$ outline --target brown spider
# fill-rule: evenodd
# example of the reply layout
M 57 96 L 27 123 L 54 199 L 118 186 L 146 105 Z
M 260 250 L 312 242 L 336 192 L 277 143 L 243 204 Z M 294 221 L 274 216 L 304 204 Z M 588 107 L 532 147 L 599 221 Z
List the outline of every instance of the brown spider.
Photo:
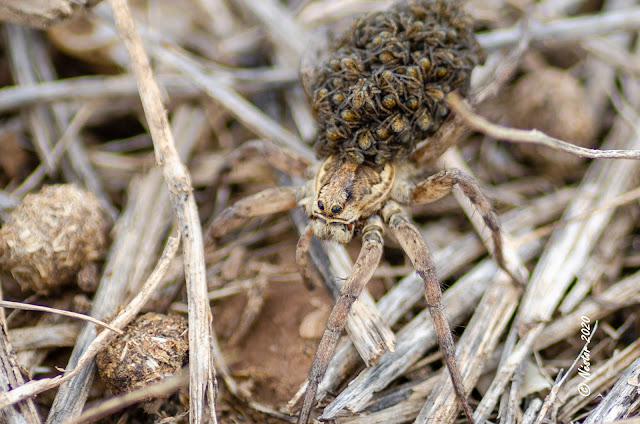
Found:
M 300 205 L 310 220 L 297 245 L 296 258 L 303 280 L 309 282 L 312 269 L 307 258 L 312 236 L 345 244 L 350 242 L 355 235 L 362 235 L 362 248 L 350 274 L 342 286 L 311 367 L 308 384 L 298 422 L 305 423 L 309 420 L 317 391 L 346 323 L 352 305 L 370 279 L 381 258 L 385 227 L 399 243 L 424 282 L 426 300 L 433 319 L 440 347 L 457 395 L 469 422 L 473 422 L 455 355 L 453 338 L 441 304 L 441 291 L 429 251 L 417 228 L 411 222 L 402 206 L 428 203 L 446 196 L 457 184 L 480 213 L 492 234 L 496 261 L 505 269 L 497 217 L 475 181 L 469 176 L 455 169 L 441 171 L 416 184 L 411 183 L 420 177 L 419 165 L 408 159 L 417 142 L 434 133 L 450 113 L 443 99 L 453 90 L 464 94 L 468 88 L 471 70 L 484 56 L 473 36 L 471 22 L 458 3 L 445 0 L 411 0 L 399 2 L 386 11 L 362 16 L 331 49 L 329 57 L 312 72 L 305 87 L 319 123 L 319 131 L 315 146 L 321 161 L 313 163 L 271 143 L 263 141 L 247 143 L 231 155 L 229 165 L 250 152 L 258 152 L 274 167 L 290 174 L 307 178 L 308 182 L 297 188 L 284 187 L 268 189 L 239 201 L 221 213 L 211 225 L 208 235 L 215 239 L 240 226 L 251 217 L 283 212 Z
M 418 229 L 410 221 L 402 205 L 424 204 L 442 198 L 457 184 L 479 212 L 492 232 L 496 261 L 505 269 L 498 220 L 487 198 L 483 195 L 474 179 L 455 168 L 441 171 L 416 184 L 411 183 L 413 177 L 419 173 L 416 165 L 409 161 L 389 162 L 381 166 L 368 163 L 356 164 L 339 155 L 332 155 L 322 162 L 311 163 L 292 152 L 265 141 L 253 141 L 242 146 L 231 155 L 229 164 L 250 153 L 258 153 L 277 169 L 296 176 L 316 175 L 299 188 L 285 187 L 271 188 L 244 198 L 222 212 L 214 221 L 209 230 L 209 237 L 216 239 L 241 226 L 250 218 L 287 211 L 299 205 L 305 210 L 309 222 L 298 243 L 296 259 L 304 280 L 308 282 L 311 270 L 307 254 L 312 236 L 347 244 L 357 234 L 362 234 L 362 249 L 349 276 L 342 286 L 340 295 L 328 319 L 327 326 L 313 361 L 309 376 L 309 382 L 298 422 L 307 424 L 315 399 L 316 391 L 323 377 L 345 325 L 352 305 L 369 281 L 381 257 L 383 246 L 383 234 L 385 227 L 402 247 L 419 275 L 424 280 L 426 300 L 433 319 L 441 351 L 451 376 L 455 391 L 469 422 L 473 422 L 471 409 L 468 404 L 455 354 L 454 342 L 441 302 L 441 290 L 429 251 Z

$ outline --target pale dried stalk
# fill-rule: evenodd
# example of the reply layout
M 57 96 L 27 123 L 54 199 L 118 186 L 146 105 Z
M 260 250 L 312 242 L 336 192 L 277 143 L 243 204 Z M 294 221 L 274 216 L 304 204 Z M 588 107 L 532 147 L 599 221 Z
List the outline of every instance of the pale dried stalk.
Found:
M 388 8 L 393 2 L 393 0 L 377 0 L 373 2 L 369 0 L 326 0 L 310 2 L 299 12 L 298 20 L 305 25 L 318 25 L 339 19 L 349 15 L 372 12 L 376 10 L 382 10 Z
M 5 393 L 15 389 L 24 385 L 24 379 L 21 372 L 21 367 L 9 342 L 7 334 L 6 322 L 3 315 L 0 325 L 0 393 Z M 25 400 L 15 405 L 8 405 L 4 408 L 0 408 L 0 422 L 8 424 L 39 424 L 41 421 L 34 402 L 32 398 L 25 398 Z
M 522 424 L 533 424 L 536 416 L 542 405 L 542 401 L 538 398 L 534 398 L 527 409 L 524 413 L 522 419 Z
M 212 316 L 207 297 L 207 290 L 201 226 L 188 172 L 181 162 L 176 150 L 159 89 L 155 81 L 147 56 L 125 0 L 111 0 L 110 3 L 118 30 L 128 52 L 134 74 L 138 83 L 142 101 L 152 137 L 157 161 L 162 168 L 176 216 L 184 241 L 183 245 L 185 269 L 189 306 L 190 402 L 190 423 L 208 422 L 216 423 L 215 404 L 215 378 L 210 349 Z
M 45 103 L 60 102 L 76 102 L 80 101 L 129 98 L 134 99 L 140 99 L 135 79 L 132 75 L 100 76 L 89 75 L 49 81 L 43 81 L 36 84 L 7 86 L 0 89 L 0 112 L 4 112 Z M 264 68 L 256 71 L 248 70 L 216 71 L 229 77 L 227 82 L 231 87 L 242 92 L 273 89 L 290 84 L 298 80 L 298 73 L 285 69 Z M 172 100 L 189 99 L 202 97 L 202 93 L 191 83 L 180 76 L 172 74 L 160 74 L 155 77 L 159 84 Z
M 255 15 L 266 28 L 271 39 L 279 45 L 281 51 L 285 51 L 292 65 L 297 65 L 309 43 L 306 33 L 302 31 L 294 20 L 290 12 L 283 7 L 280 3 L 273 0 L 252 1 L 250 0 L 239 0 L 238 3 Z
M 607 66 L 618 71 L 631 74 L 640 74 L 640 63 L 629 58 L 627 51 L 619 46 L 618 43 L 613 42 L 603 39 L 589 39 L 582 42 L 582 47 L 598 59 L 607 64 Z
M 8 42 L 10 63 L 12 68 L 12 75 L 19 85 L 34 85 L 37 81 L 37 76 L 33 66 L 36 61 L 33 57 L 35 53 L 34 48 L 38 48 L 32 40 L 38 35 L 30 29 L 8 23 L 5 27 L 5 35 Z M 37 105 L 23 113 L 28 124 L 36 152 L 47 172 L 52 174 L 57 167 L 52 157 L 50 140 L 56 138 L 53 122 L 50 109 L 44 105 Z
M 532 40 L 548 40 L 567 41 L 580 39 L 592 36 L 622 31 L 637 31 L 640 27 L 640 8 L 627 9 L 574 17 L 564 18 L 544 23 L 537 21 L 530 22 L 530 29 Z M 488 50 L 496 49 L 505 46 L 517 43 L 520 39 L 520 28 L 513 27 L 493 31 L 486 33 L 479 33 L 477 37 L 482 46 Z
M 637 381 L 630 377 L 634 375 L 637 380 L 638 364 L 640 352 L 640 341 L 636 341 L 620 352 L 616 352 L 611 359 L 601 364 L 592 364 L 591 371 L 595 370 L 589 377 L 588 382 L 580 375 L 573 376 L 559 396 L 562 406 L 557 418 L 561 422 L 570 420 L 581 409 L 601 396 L 602 392 L 606 390 L 617 380 L 618 389 L 610 391 L 612 397 L 607 396 L 607 402 L 601 401 L 602 407 L 598 406 L 592 413 L 597 411 L 596 420 L 590 423 L 610 422 L 622 416 L 615 417 L 615 414 L 621 412 L 620 404 L 628 401 L 630 396 L 637 398 L 638 392 Z M 586 383 L 591 391 L 589 396 L 582 396 L 579 391 L 579 386 Z M 599 419 L 609 412 L 615 413 L 611 419 Z M 624 409 L 629 411 L 629 404 Z M 636 393 L 630 394 L 629 389 Z
M 436 386 L 439 376 L 436 375 L 410 388 L 406 399 L 394 405 L 372 413 L 361 416 L 346 417 L 340 420 L 340 424 L 398 424 L 410 422 L 418 415 L 429 395 Z
M 84 104 L 78 111 L 60 138 L 55 145 L 52 151 L 52 158 L 56 164 L 60 159 L 65 151 L 73 141 L 74 137 L 78 134 L 80 130 L 95 111 L 97 106 L 96 104 Z M 28 193 L 38 186 L 47 173 L 47 169 L 45 164 L 41 163 L 36 168 L 12 193 L 13 198 L 20 198 Z
M 79 134 L 72 134 L 67 150 L 67 157 L 63 159 L 61 169 L 66 181 L 80 183 L 95 195 L 104 209 L 114 220 L 117 216 L 117 212 L 110 199 L 103 188 L 102 182 L 89 162 L 83 143 Z M 13 39 L 20 39 L 29 54 L 30 61 L 25 66 L 18 69 L 17 79 L 26 83 L 27 87 L 35 85 L 43 81 L 57 80 L 56 71 L 49 51 L 41 34 L 34 30 L 22 28 L 18 31 L 14 27 L 11 35 Z M 40 104 L 31 110 L 41 122 L 32 122 L 32 128 L 44 127 L 35 136 L 56 136 L 64 131 L 68 127 L 71 116 L 71 111 L 67 104 L 54 104 L 44 105 Z
M 139 97 L 134 77 L 130 75 L 119 75 L 117 76 L 86 76 L 42 82 L 38 84 L 9 86 L 0 89 L 0 112 L 5 112 L 38 104 L 66 101 L 81 101 L 103 99 L 121 99 L 125 97 Z M 193 86 L 182 78 L 174 75 L 160 75 L 157 80 L 171 98 L 195 97 L 199 92 Z
M 560 380 L 560 381 L 555 382 L 549 393 L 546 397 L 540 411 L 534 424 L 542 424 L 542 423 L 552 406 L 556 401 L 560 389 L 566 381 L 568 377 L 576 366 L 585 351 L 588 352 L 589 345 L 598 327 L 598 321 L 595 321 L 593 328 L 583 347 L 569 368 L 564 374 Z
M 143 276 L 153 264 L 154 255 L 148 253 L 157 251 L 170 221 L 170 206 L 168 192 L 165 187 L 160 169 L 153 169 L 144 177 L 133 181 L 128 190 L 127 195 L 129 201 L 115 226 L 117 235 L 110 249 L 98 290 L 95 295 L 91 312 L 92 316 L 103 317 L 113 315 L 129 294 L 138 292 L 143 281 Z M 70 416 L 78 415 L 82 411 L 94 374 L 95 366 L 93 363 L 67 384 L 61 385 L 50 413 L 49 422 L 62 422 Z M 84 327 L 79 336 L 67 368 L 73 368 L 84 351 L 96 336 L 94 325 Z M 193 140 L 188 139 L 190 132 L 179 133 L 181 154 L 187 155 Z M 202 119 L 192 114 L 191 124 L 195 127 L 202 126 Z
M 589 258 L 593 247 L 602 231 L 606 228 L 613 211 L 609 210 L 592 216 L 580 223 L 574 223 L 555 231 L 531 278 L 521 305 L 516 323 L 518 329 L 522 335 L 512 354 L 498 371 L 494 380 L 478 407 L 474 416 L 475 420 L 485 420 L 494 408 L 497 401 L 516 368 L 531 351 L 534 341 L 538 338 L 570 283 Z M 565 217 L 570 217 L 586 209 L 600 207 L 628 188 L 637 167 L 633 161 L 599 161 L 592 164 L 581 184 L 579 194 L 565 212 Z M 618 117 L 605 143 L 606 147 L 640 148 L 640 138 L 632 132 L 623 120 Z M 638 103 L 637 87 L 630 83 L 627 93 L 634 105 Z
M 563 317 L 575 309 L 578 304 L 582 301 L 596 284 L 604 279 L 613 279 L 621 273 L 623 264 L 620 248 L 628 239 L 637 219 L 637 214 L 627 208 L 620 208 L 613 218 L 607 229 L 603 234 L 591 257 L 590 266 L 581 272 L 576 282 L 567 294 L 558 308 Z
M 610 93 L 615 91 L 617 72 L 608 62 L 604 62 L 597 57 L 591 55 L 585 58 L 584 66 L 585 86 L 588 93 L 588 98 L 594 109 L 596 116 L 602 116 L 610 105 Z M 615 51 L 623 50 L 627 52 L 631 34 L 626 33 L 615 33 L 595 40 L 587 39 L 582 42 L 582 46 L 588 50 L 591 41 L 607 43 Z M 635 6 L 635 0 L 607 0 L 603 6 L 603 11 L 625 10 Z M 627 60 L 631 60 L 630 55 L 626 52 Z
M 194 61 L 189 58 L 183 53 L 179 53 L 176 49 L 171 50 L 163 46 L 155 46 L 154 56 L 169 65 L 179 70 L 191 81 L 228 110 L 245 126 L 259 136 L 273 141 L 289 148 L 309 159 L 314 157 L 311 149 L 302 145 L 297 137 L 272 119 L 267 116 L 255 106 L 230 87 L 225 79 L 206 71 Z
M 584 300 L 570 313 L 558 318 L 547 326 L 539 339 L 534 345 L 534 349 L 538 351 L 546 348 L 560 341 L 579 333 L 581 326 L 581 322 L 580 317 L 586 316 L 593 321 L 602 319 L 613 312 L 622 308 L 635 304 L 640 303 L 640 299 L 636 296 L 640 285 L 640 272 L 637 272 L 616 283 L 603 292 L 593 297 Z
M 13 348 L 16 352 L 29 351 L 40 349 L 67 347 L 72 347 L 74 344 L 81 327 L 78 323 L 65 323 L 63 324 L 52 324 L 38 325 L 31 327 L 27 327 L 12 329 L 8 331 L 9 340 Z M 29 364 L 25 364 L 21 357 L 20 363 L 27 369 L 30 369 Z

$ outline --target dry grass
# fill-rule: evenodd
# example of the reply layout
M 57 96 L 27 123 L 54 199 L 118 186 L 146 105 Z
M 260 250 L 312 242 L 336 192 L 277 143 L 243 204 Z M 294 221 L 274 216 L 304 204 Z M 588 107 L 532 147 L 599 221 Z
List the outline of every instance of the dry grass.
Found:
M 313 65 L 315 46 L 327 38 L 326 28 L 339 28 L 353 14 L 389 5 L 389 1 L 288 1 L 133 2 L 134 28 L 122 0 L 98 4 L 94 11 L 41 32 L 12 24 L 3 26 L 0 102 L 0 212 L 4 220 L 25 195 L 45 184 L 74 182 L 90 190 L 115 222 L 111 243 L 99 264 L 97 291 L 83 293 L 74 283 L 46 296 L 21 291 L 9 275 L 0 274 L 3 299 L 86 313 L 120 330 L 142 310 L 188 314 L 190 330 L 189 380 L 183 374 L 154 387 L 113 399 L 95 376 L 94 356 L 114 333 L 68 317 L 18 310 L 2 315 L 3 331 L 0 341 L 0 413 L 1 422 L 215 422 L 230 423 L 291 422 L 331 303 L 359 246 L 326 245 L 312 254 L 327 287 L 308 292 L 302 285 L 293 259 L 298 234 L 305 222 L 298 212 L 255 220 L 211 250 L 204 251 L 200 228 L 232 202 L 261 189 L 287 183 L 259 158 L 250 158 L 222 174 L 229 150 L 255 138 L 266 138 L 310 158 L 315 125 L 298 78 L 299 62 Z M 507 262 L 527 284 L 514 282 L 486 253 L 492 248 L 480 218 L 460 195 L 412 211 L 432 249 L 438 274 L 447 287 L 442 300 L 458 336 L 458 356 L 477 422 L 610 422 L 638 416 L 640 354 L 638 219 L 638 161 L 612 159 L 612 152 L 638 158 L 640 89 L 636 33 L 640 27 L 640 10 L 633 0 L 589 2 L 470 0 L 467 9 L 477 18 L 478 38 L 489 54 L 485 66 L 476 69 L 469 103 L 491 122 L 520 123 L 512 111 L 529 110 L 527 119 L 541 115 L 532 96 L 513 96 L 522 77 L 554 67 L 580 87 L 575 95 L 555 92 L 544 119 L 530 124 L 550 135 L 493 127 L 467 114 L 454 97 L 449 103 L 460 112 L 414 152 L 416 161 L 434 151 L 443 154 L 436 166 L 461 168 L 476 176 L 501 215 Z M 358 305 L 318 392 L 322 419 L 359 423 L 452 422 L 458 420 L 458 407 L 423 299 L 423 286 L 391 239 L 381 265 Z M 609 159 L 579 159 L 533 146 L 496 141 L 492 136 L 508 139 L 580 142 L 579 155 Z M 146 415 L 133 405 L 150 394 L 175 393 L 154 415 Z M 567 118 L 577 102 L 589 108 L 589 134 L 569 135 L 579 117 Z M 182 255 L 169 232 L 181 233 Z

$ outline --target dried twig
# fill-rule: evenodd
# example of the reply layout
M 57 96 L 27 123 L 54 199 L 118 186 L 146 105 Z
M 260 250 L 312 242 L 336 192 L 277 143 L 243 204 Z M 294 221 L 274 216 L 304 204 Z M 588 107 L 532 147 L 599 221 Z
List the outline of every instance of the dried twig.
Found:
M 212 318 L 207 296 L 201 226 L 188 172 L 182 164 L 175 148 L 159 89 L 155 80 L 146 54 L 125 0 L 110 0 L 118 30 L 128 51 L 133 71 L 139 86 L 141 98 L 154 144 L 157 161 L 162 168 L 183 238 L 185 271 L 189 302 L 190 399 L 190 423 L 210 422 L 217 423 L 214 404 L 215 390 L 215 376 L 210 351 L 211 329 L 210 325 Z
M 479 115 L 475 114 L 464 100 L 457 93 L 450 93 L 446 99 L 447 104 L 451 107 L 453 111 L 464 119 L 465 123 L 475 130 L 485 134 L 496 139 L 520 143 L 527 143 L 541 145 L 562 151 L 574 154 L 581 157 L 607 159 L 640 159 L 640 150 L 604 150 L 584 148 L 547 135 L 540 131 L 536 130 L 523 130 L 496 125 L 490 122 Z
M 122 334 L 122 331 L 98 319 L 82 314 L 64 310 L 37 305 L 33 305 L 25 303 L 0 300 L 0 307 L 13 309 L 34 311 L 52 313 L 73 318 L 75 319 L 82 320 L 93 323 L 97 325 L 110 330 L 118 334 Z

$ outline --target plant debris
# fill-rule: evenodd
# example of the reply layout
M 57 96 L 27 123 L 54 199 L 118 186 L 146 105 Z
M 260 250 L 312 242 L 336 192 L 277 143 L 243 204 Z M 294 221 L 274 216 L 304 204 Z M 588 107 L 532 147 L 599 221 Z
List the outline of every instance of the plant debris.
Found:
M 27 195 L 16 209 L 9 214 L 9 219 L 0 230 L 0 268 L 10 273 L 21 286 L 23 290 L 30 290 L 39 293 L 46 293 L 71 281 L 81 274 L 83 286 L 92 285 L 86 279 L 94 271 L 81 271 L 105 255 L 111 223 L 94 195 L 71 184 L 45 186 L 39 193 Z
M 125 330 L 125 334 L 118 336 L 102 351 L 96 356 L 96 362 L 101 379 L 114 394 L 124 393 L 151 385 L 179 372 L 188 360 L 188 327 L 187 320 L 181 316 L 148 313 L 135 319 Z

